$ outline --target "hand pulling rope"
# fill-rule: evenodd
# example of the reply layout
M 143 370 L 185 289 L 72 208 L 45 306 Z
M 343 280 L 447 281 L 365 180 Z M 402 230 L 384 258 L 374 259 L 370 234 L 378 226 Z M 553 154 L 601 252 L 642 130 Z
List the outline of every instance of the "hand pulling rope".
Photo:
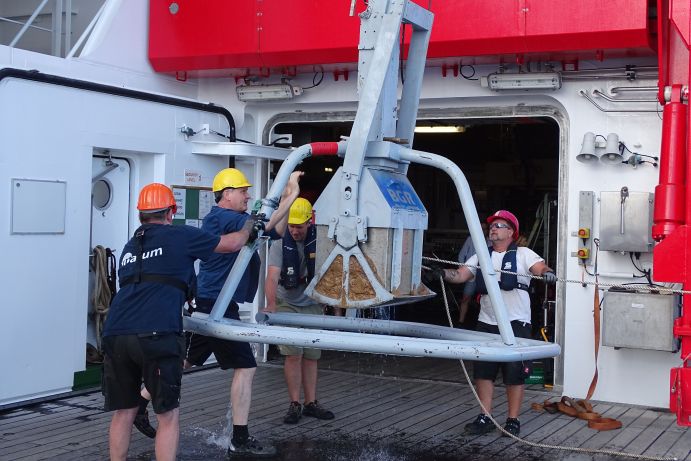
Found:
M 599 286 L 601 288 L 618 288 L 629 291 L 634 290 L 641 292 L 667 294 L 691 294 L 691 290 L 684 290 L 658 286 L 652 287 L 648 284 L 629 284 L 625 285 L 604 283 L 596 281 L 578 280 L 566 279 L 557 277 L 556 281 L 567 283 L 576 283 L 584 286 L 589 285 Z M 450 265 L 480 268 L 479 266 L 474 266 L 458 262 L 423 256 L 422 259 L 442 263 Z M 497 272 L 526 277 L 538 280 L 544 280 L 544 277 L 531 274 L 524 274 L 510 271 L 500 270 L 495 270 Z
M 643 460 L 660 461 L 677 461 L 678 458 L 674 457 L 650 456 L 623 452 L 607 449 L 594 449 L 546 444 L 529 441 L 514 435 L 506 431 L 494 418 L 483 405 L 472 383 L 463 360 L 459 360 L 463 372 L 471 390 L 484 414 L 486 414 L 492 422 L 503 434 L 512 438 L 520 443 L 530 446 L 539 448 L 552 449 L 582 453 L 603 454 L 626 457 Z M 440 283 L 447 316 L 450 328 L 454 326 L 451 316 L 443 278 L 440 276 Z M 437 259 L 423 257 L 423 258 L 438 261 L 442 261 Z

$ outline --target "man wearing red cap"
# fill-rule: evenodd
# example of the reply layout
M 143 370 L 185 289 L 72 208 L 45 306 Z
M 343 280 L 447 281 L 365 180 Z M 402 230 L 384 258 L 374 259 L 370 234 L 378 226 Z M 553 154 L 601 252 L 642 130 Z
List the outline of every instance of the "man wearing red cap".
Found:
M 556 283 L 556 276 L 553 270 L 549 268 L 541 257 L 527 247 L 517 247 L 515 242 L 519 234 L 519 221 L 510 211 L 500 210 L 488 217 L 491 262 L 498 275 L 501 274 L 499 283 L 509 319 L 515 337 L 531 338 L 531 312 L 528 288 L 531 280 L 527 273 L 544 277 L 547 283 Z M 465 426 L 466 433 L 473 435 L 485 434 L 494 430 L 494 425 L 487 415 L 491 413 L 494 382 L 501 367 L 506 388 L 508 403 L 508 415 L 504 428 L 509 433 L 518 436 L 520 432 L 519 412 L 524 393 L 524 381 L 530 373 L 530 362 L 515 362 L 503 363 L 474 361 L 474 371 L 475 385 L 481 402 L 487 414 L 479 414 L 475 421 Z M 482 274 L 477 274 L 478 259 L 477 254 L 470 257 L 465 266 L 461 266 L 457 269 L 445 269 L 435 270 L 435 275 L 442 276 L 445 281 L 452 283 L 462 283 L 475 279 L 478 293 L 481 293 L 480 303 L 481 309 L 476 330 L 495 334 L 499 333 L 497 322 L 486 288 Z

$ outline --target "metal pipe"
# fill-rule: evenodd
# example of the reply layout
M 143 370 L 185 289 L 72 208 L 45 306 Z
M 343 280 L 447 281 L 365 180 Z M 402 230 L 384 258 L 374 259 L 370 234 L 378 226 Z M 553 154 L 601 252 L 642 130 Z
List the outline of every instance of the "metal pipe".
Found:
M 666 104 L 663 110 L 662 125 L 662 137 L 660 153 L 659 174 L 659 182 L 655 188 L 654 221 L 652 232 L 653 239 L 659 241 L 670 235 L 678 226 L 688 223 L 691 218 L 691 209 L 689 205 L 691 201 L 691 191 L 686 190 L 685 183 L 691 172 L 687 171 L 689 165 L 686 158 L 687 144 L 687 118 L 688 108 L 680 99 L 680 86 L 675 84 L 674 99 Z
M 512 347 L 506 347 L 499 336 L 487 334 L 485 341 L 456 341 L 335 331 L 319 330 L 252 324 L 230 319 L 213 320 L 203 314 L 196 313 L 191 317 L 183 317 L 185 330 L 222 339 L 245 342 L 258 342 L 262 343 L 345 351 L 388 354 L 389 355 L 490 361 L 495 362 L 510 362 L 552 357 L 560 354 L 560 346 L 556 344 L 520 338 L 517 344 Z
M 376 319 L 354 318 L 288 313 L 258 312 L 255 317 L 258 323 L 273 325 L 300 327 L 347 331 L 380 333 L 392 335 L 463 341 L 473 340 L 478 341 L 488 338 L 485 333 L 449 327 L 419 323 Z
M 22 25 L 26 24 L 26 23 L 19 21 L 14 20 L 4 17 L 0 17 L 0 21 L 8 22 L 13 24 Z M 51 29 L 33 25 L 28 26 L 33 29 L 36 29 L 48 32 L 52 31 L 51 30 Z
M 334 154 L 345 152 L 347 141 L 342 141 L 338 143 L 319 143 L 303 145 L 292 151 L 283 162 L 267 195 L 261 202 L 262 206 L 259 212 L 268 220 L 278 206 L 281 194 L 288 182 L 290 175 L 298 164 L 308 157 L 312 155 L 313 150 L 325 149 L 332 150 Z M 262 239 L 263 232 L 259 231 L 257 238 L 244 246 L 240 251 L 224 284 L 209 315 L 212 320 L 218 321 L 222 318 L 253 255 Z
M 47 4 L 48 0 L 43 0 L 39 5 L 34 11 L 27 21 L 14 38 L 9 45 L 10 48 L 15 46 L 16 44 L 26 31 L 36 18 L 45 5 Z
M 659 109 L 625 109 L 627 110 L 621 109 L 606 109 L 600 106 L 587 92 L 583 90 L 579 90 L 579 94 L 584 97 L 590 102 L 597 108 L 601 111 L 606 113 L 613 112 L 625 113 L 644 112 L 659 112 Z
M 93 18 L 70 51 L 69 52 L 66 57 L 68 59 L 73 58 L 79 48 L 89 35 L 102 14 L 108 2 L 104 2 L 104 3 Z
M 636 102 L 658 102 L 657 98 L 647 99 L 619 99 L 613 98 L 598 89 L 593 89 L 592 91 L 594 95 L 600 96 L 608 101 L 613 102 L 635 103 Z
M 660 89 L 656 86 L 649 87 L 614 87 L 610 88 L 610 93 L 627 92 L 649 92 L 651 91 L 656 92 Z
M 510 323 L 491 260 L 472 195 L 468 182 L 464 175 L 458 166 L 447 158 L 438 155 L 406 148 L 401 146 L 400 151 L 401 159 L 417 163 L 433 166 L 446 172 L 451 178 L 456 186 L 466 221 L 469 227 L 471 238 L 477 253 L 479 263 L 502 338 L 507 345 L 515 345 L 515 338 Z

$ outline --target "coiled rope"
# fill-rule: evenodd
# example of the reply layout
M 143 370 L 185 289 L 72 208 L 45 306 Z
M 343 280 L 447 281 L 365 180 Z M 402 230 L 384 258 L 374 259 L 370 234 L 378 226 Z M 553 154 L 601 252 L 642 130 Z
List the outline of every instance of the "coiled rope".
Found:
M 547 444 L 529 441 L 514 435 L 505 430 L 494 418 L 487 410 L 482 403 L 472 383 L 463 360 L 459 360 L 461 366 L 466 379 L 471 390 L 484 414 L 487 415 L 494 425 L 505 435 L 510 437 L 520 443 L 530 446 L 540 448 L 594 454 L 604 454 L 631 458 L 635 459 L 657 461 L 677 461 L 677 457 L 652 456 L 629 453 L 606 449 L 594 449 Z M 440 283 L 442 290 L 442 295 L 450 328 L 453 327 L 453 322 L 451 317 L 449 305 L 446 293 L 444 280 L 440 276 Z M 533 277 L 534 278 L 542 279 L 542 277 Z M 442 260 L 434 259 L 436 262 Z M 433 259 L 424 257 L 424 259 Z
M 96 315 L 95 324 L 97 343 L 97 349 L 102 352 L 101 341 L 101 334 L 104 322 L 108 312 L 112 296 L 108 278 L 108 261 L 109 257 L 106 250 L 103 246 L 99 245 L 93 248 L 93 259 L 92 263 L 95 276 L 95 282 L 92 297 L 92 303 Z

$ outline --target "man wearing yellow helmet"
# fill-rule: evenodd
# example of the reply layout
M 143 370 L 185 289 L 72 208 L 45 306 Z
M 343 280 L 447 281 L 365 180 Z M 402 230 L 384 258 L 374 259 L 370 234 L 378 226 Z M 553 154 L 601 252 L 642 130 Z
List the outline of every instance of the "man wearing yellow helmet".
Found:
M 292 205 L 289 213 L 288 230 L 281 241 L 273 243 L 269 250 L 267 279 L 265 289 L 267 301 L 266 310 L 270 312 L 287 312 L 322 315 L 323 307 L 305 295 L 304 291 L 315 272 L 316 242 L 316 230 L 312 222 L 312 207 L 309 201 L 298 197 Z M 317 362 L 321 354 L 321 350 L 281 345 L 278 350 L 285 356 L 284 370 L 290 401 L 289 409 L 284 418 L 284 423 L 293 424 L 298 422 L 302 415 L 328 420 L 335 418 L 333 413 L 321 407 L 316 398 L 317 376 Z M 301 387 L 304 393 L 304 407 L 299 403 Z
M 222 369 L 234 368 L 231 393 L 233 433 L 228 450 L 229 455 L 271 456 L 276 453 L 273 447 L 264 445 L 249 435 L 248 422 L 253 377 L 256 370 L 256 363 L 250 344 L 193 334 L 187 351 L 186 366 L 202 365 L 213 352 Z M 216 204 L 203 220 L 202 230 L 218 235 L 240 229 L 252 220 L 247 212 L 250 195 L 248 190 L 251 185 L 243 173 L 235 168 L 226 168 L 218 173 L 212 182 Z M 200 264 L 196 303 L 196 310 L 206 313 L 210 312 L 240 251 L 230 254 L 213 256 Z M 225 314 L 226 318 L 240 320 L 238 303 L 253 302 L 257 290 L 261 265 L 260 257 L 255 253 L 238 285 Z M 272 239 L 280 239 L 286 229 L 289 208 L 300 192 L 298 182 L 302 172 L 293 172 L 283 193 L 278 209 L 274 212 L 266 226 L 266 232 Z

